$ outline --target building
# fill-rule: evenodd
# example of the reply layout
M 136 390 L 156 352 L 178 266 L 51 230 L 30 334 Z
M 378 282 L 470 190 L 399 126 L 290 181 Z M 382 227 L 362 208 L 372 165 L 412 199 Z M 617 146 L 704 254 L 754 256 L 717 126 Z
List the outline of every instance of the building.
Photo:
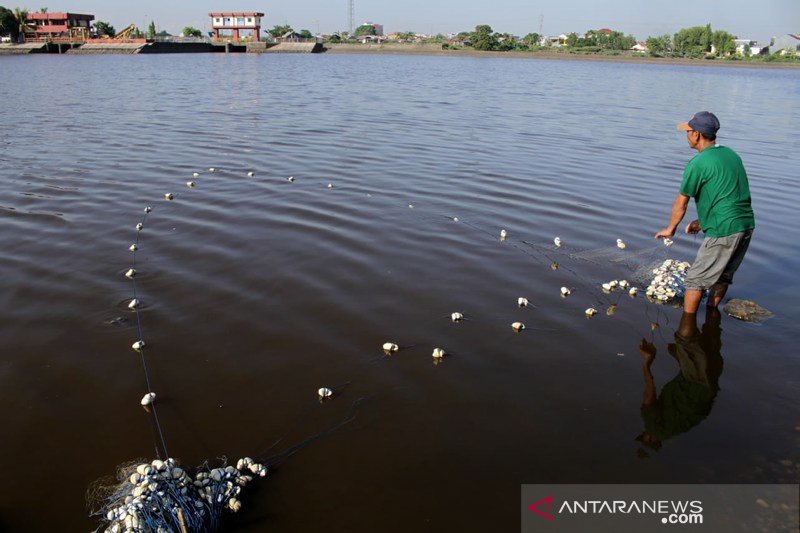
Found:
M 648 49 L 645 42 L 639 41 L 638 41 L 629 49 L 635 52 L 644 53 L 648 52 Z
M 556 47 L 561 47 L 566 45 L 568 39 L 567 35 L 562 33 L 558 36 L 554 37 L 550 36 L 543 36 L 541 41 L 543 46 Z
M 770 54 L 781 53 L 785 54 L 793 52 L 800 56 L 800 34 L 789 34 L 778 37 L 772 37 L 770 44 L 769 51 Z
M 746 53 L 749 49 L 749 55 L 760 55 L 765 48 L 756 41 L 747 39 L 734 39 L 736 53 L 739 55 L 746 55 Z
M 243 36 L 241 32 L 250 33 L 254 41 L 260 41 L 261 19 L 265 14 L 260 12 L 213 12 L 209 13 L 211 19 L 214 41 L 230 38 L 234 41 L 239 41 Z
M 88 39 L 92 21 L 95 17 L 89 14 L 63 13 L 28 13 L 26 21 L 30 31 L 26 31 L 26 40 L 34 39 L 47 40 L 60 39 L 83 40 Z

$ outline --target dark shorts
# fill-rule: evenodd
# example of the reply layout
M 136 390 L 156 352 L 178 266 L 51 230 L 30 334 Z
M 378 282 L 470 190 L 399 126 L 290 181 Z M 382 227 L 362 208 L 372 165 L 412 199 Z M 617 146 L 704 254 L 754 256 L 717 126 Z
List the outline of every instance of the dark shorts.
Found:
M 689 269 L 685 282 L 685 289 L 690 290 L 705 290 L 717 283 L 731 284 L 735 273 L 742 261 L 749 246 L 753 230 L 751 229 L 746 231 L 723 237 L 715 238 L 706 238 L 698 251 L 694 264 Z

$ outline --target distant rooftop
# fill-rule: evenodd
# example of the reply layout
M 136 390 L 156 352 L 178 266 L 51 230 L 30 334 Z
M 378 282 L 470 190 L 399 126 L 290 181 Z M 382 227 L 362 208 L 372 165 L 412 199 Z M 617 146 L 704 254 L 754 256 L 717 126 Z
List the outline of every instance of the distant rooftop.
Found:
M 94 20 L 94 15 L 88 14 L 81 14 L 62 12 L 57 12 L 53 13 L 28 13 L 26 18 L 28 21 L 51 20 Z
M 210 12 L 208 16 L 215 17 L 232 17 L 251 16 L 260 17 L 264 16 L 264 13 L 260 12 Z

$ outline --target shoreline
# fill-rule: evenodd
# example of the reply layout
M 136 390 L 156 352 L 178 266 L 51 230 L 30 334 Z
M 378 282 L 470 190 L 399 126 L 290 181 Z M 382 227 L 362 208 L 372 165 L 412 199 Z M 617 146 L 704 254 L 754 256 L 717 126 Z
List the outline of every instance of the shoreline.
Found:
M 369 54 L 446 56 L 461 57 L 497 57 L 538 60 L 542 59 L 572 61 L 588 61 L 693 66 L 757 68 L 790 69 L 800 68 L 800 63 L 762 62 L 677 58 L 635 57 L 622 55 L 614 56 L 607 56 L 592 54 L 575 54 L 547 51 L 543 52 L 515 51 L 482 51 L 461 49 L 457 50 L 442 49 L 437 45 L 370 45 L 332 44 L 325 44 L 324 54 Z

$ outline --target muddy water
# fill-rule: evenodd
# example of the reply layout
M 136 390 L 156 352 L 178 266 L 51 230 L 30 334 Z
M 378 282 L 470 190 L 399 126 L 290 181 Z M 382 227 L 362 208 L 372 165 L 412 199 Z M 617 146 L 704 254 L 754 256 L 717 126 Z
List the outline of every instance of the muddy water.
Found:
M 799 366 L 795 345 L 800 249 L 796 236 L 800 157 L 798 72 L 477 58 L 341 56 L 256 57 L 226 56 L 2 58 L 0 68 L 5 124 L 0 133 L 0 392 L 5 480 L 0 491 L 0 530 L 89 530 L 84 497 L 89 484 L 128 460 L 155 455 L 154 431 L 138 403 L 144 389 L 141 363 L 129 346 L 136 338 L 126 271 L 143 207 L 152 205 L 137 255 L 141 315 L 150 373 L 170 454 L 190 466 L 222 456 L 272 457 L 347 420 L 338 430 L 310 442 L 246 492 L 243 511 L 226 523 L 240 531 L 376 531 L 515 530 L 520 483 L 595 482 L 798 482 Z M 719 140 L 741 153 L 750 175 L 758 228 L 730 296 L 755 300 L 776 315 L 760 327 L 722 317 L 720 327 L 706 330 L 724 364 L 709 411 L 675 434 L 665 433 L 658 451 L 635 440 L 647 428 L 641 409 L 645 386 L 638 343 L 644 337 L 658 349 L 652 369 L 658 394 L 681 370 L 668 351 L 681 311 L 599 289 L 603 281 L 635 277 L 642 268 L 670 257 L 691 260 L 699 241 L 680 235 L 668 250 L 651 239 L 667 218 L 683 166 L 692 154 L 674 125 L 702 108 L 715 111 L 723 123 Z M 321 385 L 336 389 L 335 400 L 320 405 L 315 394 Z M 437 345 L 452 354 L 435 366 L 430 352 Z M 402 346 L 392 358 L 380 351 L 386 340 Z M 467 317 L 457 325 L 447 318 L 456 310 Z M 590 305 L 601 311 L 590 321 L 583 314 Z M 516 320 L 528 325 L 519 335 L 509 325 Z M 184 184 L 200 171 L 193 190 Z M 518 309 L 520 295 L 533 305 Z

